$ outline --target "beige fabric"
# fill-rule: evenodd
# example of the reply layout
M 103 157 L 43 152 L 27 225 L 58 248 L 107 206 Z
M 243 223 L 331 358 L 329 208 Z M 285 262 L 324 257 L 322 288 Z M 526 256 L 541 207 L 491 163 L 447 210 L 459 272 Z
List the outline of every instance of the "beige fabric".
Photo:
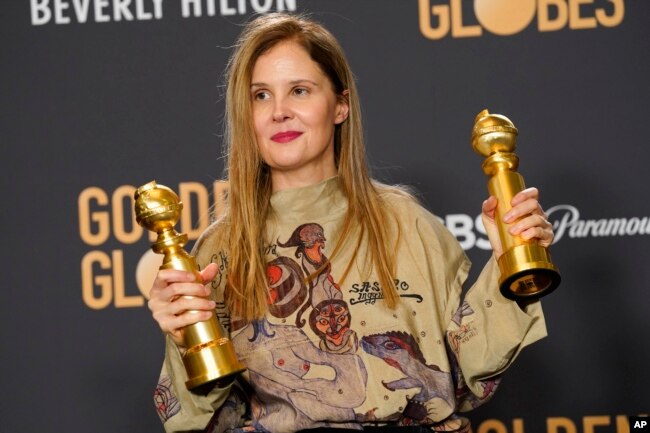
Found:
M 222 306 L 225 274 L 213 284 L 218 316 L 229 330 L 239 357 L 249 368 L 241 377 L 245 385 L 214 391 L 204 397 L 185 390 L 185 375 L 178 350 L 169 339 L 161 379 L 168 404 L 158 408 L 167 432 L 204 429 L 219 406 L 224 408 L 213 420 L 208 431 L 221 431 L 252 424 L 244 415 L 243 400 L 250 404 L 253 429 L 286 432 L 323 426 L 358 428 L 365 423 L 423 424 L 459 431 L 467 428 L 466 423 L 455 414 L 470 409 L 492 397 L 501 374 L 524 347 L 547 335 L 540 303 L 530 304 L 525 311 L 499 294 L 496 282 L 499 272 L 493 259 L 489 261 L 461 304 L 462 285 L 471 265 L 457 242 L 436 217 L 409 198 L 390 192 L 385 199 L 398 211 L 399 219 L 393 230 L 397 260 L 396 286 L 402 299 L 395 311 L 384 307 L 376 276 L 364 267 L 367 256 L 363 244 L 352 269 L 344 281 L 339 280 L 351 256 L 352 240 L 340 255 L 331 259 L 331 266 L 305 283 L 305 276 L 317 270 L 336 244 L 348 203 L 338 187 L 337 177 L 306 188 L 282 191 L 272 196 L 273 216 L 268 222 L 268 271 L 273 301 L 265 320 L 247 325 L 229 315 Z M 214 243 L 213 233 L 209 229 L 197 244 L 196 258 L 202 267 L 211 261 L 223 266 L 228 253 Z

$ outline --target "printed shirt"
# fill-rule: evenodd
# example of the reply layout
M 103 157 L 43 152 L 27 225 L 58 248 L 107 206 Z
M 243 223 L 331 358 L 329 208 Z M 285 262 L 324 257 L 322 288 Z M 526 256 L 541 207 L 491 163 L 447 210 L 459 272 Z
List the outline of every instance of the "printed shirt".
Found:
M 524 347 L 547 335 L 540 302 L 529 304 L 524 310 L 498 293 L 498 268 L 491 258 L 461 303 L 461 294 L 470 264 L 455 238 L 436 217 L 407 196 L 396 193 L 384 193 L 384 200 L 396 210 L 398 220 L 391 225 L 397 267 L 395 286 L 401 300 L 394 310 L 385 306 L 378 278 L 371 270 L 365 245 L 357 246 L 353 235 L 339 254 L 329 259 L 346 216 L 347 201 L 335 177 L 312 186 L 277 192 L 270 198 L 273 211 L 267 223 L 267 273 L 270 289 L 269 310 L 265 318 L 248 324 L 227 314 L 223 297 L 226 277 L 227 253 L 215 243 L 211 228 L 198 241 L 194 251 L 201 267 L 215 261 L 222 271 L 212 284 L 219 320 L 229 332 L 238 357 L 248 368 L 233 385 L 201 394 L 185 389 L 186 376 L 179 348 L 167 337 L 166 356 L 154 400 L 166 431 L 244 432 L 251 431 L 282 433 L 320 427 L 359 429 L 364 425 L 425 425 L 436 431 L 469 431 L 468 421 L 457 414 L 474 408 L 493 396 L 502 374 Z M 343 281 L 342 276 L 352 257 L 353 248 L 358 248 L 356 259 Z

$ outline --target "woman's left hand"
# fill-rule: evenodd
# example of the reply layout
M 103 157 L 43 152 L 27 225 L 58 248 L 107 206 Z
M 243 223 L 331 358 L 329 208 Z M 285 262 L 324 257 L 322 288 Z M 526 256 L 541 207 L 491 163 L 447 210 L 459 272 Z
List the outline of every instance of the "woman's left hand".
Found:
M 535 188 L 528 188 L 514 195 L 511 201 L 512 208 L 503 216 L 503 222 L 507 224 L 509 233 L 520 237 L 525 240 L 535 239 L 542 247 L 548 247 L 553 243 L 554 235 L 551 225 L 539 202 L 539 191 Z M 497 260 L 503 253 L 503 247 L 500 240 L 495 220 L 495 213 L 497 205 L 497 199 L 491 195 L 482 205 L 482 219 L 495 256 Z

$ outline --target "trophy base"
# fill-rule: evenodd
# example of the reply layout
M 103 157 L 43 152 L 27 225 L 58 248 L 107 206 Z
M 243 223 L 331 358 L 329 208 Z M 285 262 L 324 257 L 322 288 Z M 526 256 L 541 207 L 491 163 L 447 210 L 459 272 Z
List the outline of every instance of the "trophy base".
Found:
M 525 244 L 516 246 L 507 251 L 499 258 L 498 263 L 501 273 L 499 284 L 502 295 L 508 299 L 515 300 L 532 300 L 537 299 L 550 293 L 557 288 L 560 283 L 561 279 L 558 269 L 554 266 L 546 249 L 536 244 Z
M 189 349 L 183 356 L 183 362 L 189 379 L 185 382 L 187 389 L 195 389 L 210 383 L 220 387 L 228 385 L 235 379 L 236 375 L 247 369 L 237 358 L 235 354 L 230 340 L 226 338 L 222 338 Z

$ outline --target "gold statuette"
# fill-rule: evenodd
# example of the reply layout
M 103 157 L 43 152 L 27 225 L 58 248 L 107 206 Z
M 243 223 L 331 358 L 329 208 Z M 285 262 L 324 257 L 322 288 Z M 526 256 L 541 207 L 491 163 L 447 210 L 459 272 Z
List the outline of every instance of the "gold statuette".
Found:
M 497 260 L 501 275 L 499 282 L 501 293 L 507 298 L 515 300 L 534 299 L 544 296 L 554 290 L 559 284 L 561 279 L 558 270 L 551 261 L 548 250 L 540 245 L 534 240 L 527 241 L 518 236 L 511 235 L 508 230 L 511 225 L 503 222 L 503 217 L 511 208 L 511 201 L 514 196 L 525 188 L 523 177 L 516 171 L 520 160 L 514 153 L 518 131 L 510 120 L 503 115 L 491 114 L 485 109 L 477 115 L 472 133 L 472 145 L 475 151 L 486 158 L 482 166 L 485 173 L 489 178 L 488 185 L 488 192 L 497 198 L 498 202 L 495 219 L 503 248 L 503 255 Z
M 194 274 L 200 283 L 201 279 L 196 260 L 183 249 L 188 240 L 187 235 L 178 233 L 173 229 L 179 218 L 183 205 L 176 194 L 169 188 L 152 181 L 138 188 L 134 194 L 136 221 L 143 227 L 158 234 L 157 240 L 152 246 L 153 251 L 164 256 L 160 269 L 174 269 L 186 271 Z M 233 345 L 213 313 L 212 318 L 188 326 L 183 329 L 184 344 L 187 349 L 182 358 L 188 377 L 186 383 L 187 389 L 194 389 L 214 381 L 219 387 L 231 382 L 237 374 L 245 370 L 245 366 L 236 357 Z

